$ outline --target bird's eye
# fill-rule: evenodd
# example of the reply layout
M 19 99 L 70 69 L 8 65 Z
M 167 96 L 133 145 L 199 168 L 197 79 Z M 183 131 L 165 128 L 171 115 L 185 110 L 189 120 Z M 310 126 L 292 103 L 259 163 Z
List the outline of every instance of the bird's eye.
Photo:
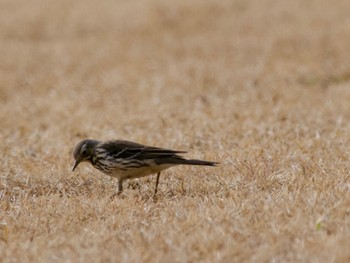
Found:
M 85 149 L 80 153 L 85 156 L 86 154 L 87 156 L 87 150 Z

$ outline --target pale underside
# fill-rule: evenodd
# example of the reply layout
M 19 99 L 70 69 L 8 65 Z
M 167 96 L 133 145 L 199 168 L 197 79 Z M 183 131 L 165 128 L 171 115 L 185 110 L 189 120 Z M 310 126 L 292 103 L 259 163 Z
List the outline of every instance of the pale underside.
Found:
M 107 165 L 104 167 L 99 167 L 93 164 L 93 166 L 105 174 L 118 179 L 119 180 L 131 179 L 138 178 L 146 176 L 157 173 L 173 166 L 176 166 L 176 164 L 157 164 L 152 160 L 144 160 L 140 166 L 134 167 L 128 167 L 126 170 L 123 164 L 124 160 L 120 159 L 121 160 L 115 160 L 118 162 L 109 162 L 108 159 L 101 162 Z

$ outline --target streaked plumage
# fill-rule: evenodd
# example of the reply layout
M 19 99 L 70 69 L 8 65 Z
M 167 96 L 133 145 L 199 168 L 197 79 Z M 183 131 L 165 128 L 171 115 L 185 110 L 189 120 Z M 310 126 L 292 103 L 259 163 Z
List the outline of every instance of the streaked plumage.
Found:
M 73 172 L 80 162 L 86 161 L 91 163 L 95 168 L 108 175 L 118 179 L 118 193 L 122 192 L 123 188 L 122 184 L 125 179 L 130 179 L 137 178 L 157 173 L 155 193 L 157 192 L 157 188 L 161 171 L 170 167 L 178 165 L 197 165 L 214 166 L 219 163 L 199 160 L 188 160 L 179 155 L 187 152 L 183 151 L 170 150 L 156 147 L 147 146 L 133 142 L 121 140 L 108 141 L 104 142 L 88 139 L 82 141 L 75 147 L 74 154 L 75 163 L 73 167 Z

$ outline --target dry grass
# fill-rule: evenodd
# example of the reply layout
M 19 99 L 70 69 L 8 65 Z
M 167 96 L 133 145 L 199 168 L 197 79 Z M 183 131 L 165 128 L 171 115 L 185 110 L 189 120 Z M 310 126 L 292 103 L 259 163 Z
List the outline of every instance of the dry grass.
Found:
M 275 1 L 269 0 L 202 1 L 55 1 L 51 0 L 19 1 L 4 0 L 0 4 L 0 118 L 1 122 L 0 145 L 1 157 L 0 176 L 0 253 L 2 262 L 325 262 L 350 262 L 350 169 L 349 156 L 350 134 L 350 2 L 346 0 Z M 71 173 L 72 149 L 79 140 L 87 137 L 101 139 L 123 138 L 161 147 L 189 150 L 188 156 L 222 162 L 219 168 L 179 167 L 168 170 L 161 178 L 157 203 L 152 200 L 155 176 L 140 180 L 140 189 L 127 189 L 122 197 L 110 201 L 109 196 L 114 193 L 114 181 L 86 165 L 81 165 L 76 173 Z

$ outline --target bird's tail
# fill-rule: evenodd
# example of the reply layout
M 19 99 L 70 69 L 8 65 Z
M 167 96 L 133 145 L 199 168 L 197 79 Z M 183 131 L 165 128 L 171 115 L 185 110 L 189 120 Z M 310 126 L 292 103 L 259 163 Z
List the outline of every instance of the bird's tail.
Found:
M 196 165 L 211 166 L 215 166 L 219 164 L 218 162 L 214 162 L 201 160 L 194 159 L 186 160 L 188 159 L 183 159 L 182 161 L 183 163 L 181 164 L 190 165 Z
M 161 158 L 157 159 L 155 163 L 164 164 L 183 165 L 196 165 L 211 166 L 215 166 L 220 163 L 216 162 L 214 162 L 201 160 L 193 159 L 185 159 L 179 156 L 171 156 L 173 157 Z

